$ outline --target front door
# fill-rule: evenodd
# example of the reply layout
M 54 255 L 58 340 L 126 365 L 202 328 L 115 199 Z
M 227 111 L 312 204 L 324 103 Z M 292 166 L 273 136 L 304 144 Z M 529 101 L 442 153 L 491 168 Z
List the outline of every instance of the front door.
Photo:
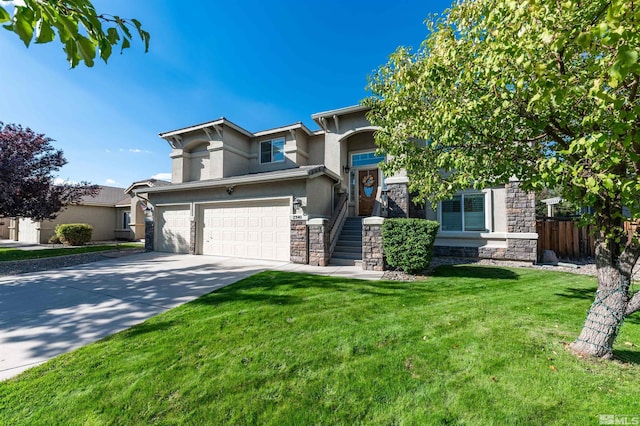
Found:
M 363 216 L 371 216 L 373 210 L 378 184 L 378 169 L 371 169 L 367 170 L 358 170 L 358 193 L 359 197 L 358 208 L 358 215 Z

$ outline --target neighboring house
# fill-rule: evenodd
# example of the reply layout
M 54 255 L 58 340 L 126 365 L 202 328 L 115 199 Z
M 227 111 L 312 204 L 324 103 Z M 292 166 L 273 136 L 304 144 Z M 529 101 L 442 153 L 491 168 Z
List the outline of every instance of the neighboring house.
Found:
M 131 231 L 134 240 L 141 240 L 145 238 L 145 208 L 147 208 L 147 204 L 146 200 L 140 198 L 134 194 L 134 191 L 144 190 L 146 188 L 162 187 L 170 184 L 169 182 L 162 180 L 152 178 L 134 182 L 123 192 L 130 195 L 123 201 L 123 205 L 128 203 L 128 224 L 127 228 Z
M 340 242 L 340 232 L 347 218 L 379 216 L 400 217 L 420 217 L 438 220 L 442 225 L 436 244 L 437 253 L 441 254 L 535 260 L 536 250 L 534 195 L 519 190 L 517 181 L 481 191 L 465 191 L 444 202 L 435 210 L 414 205 L 407 190 L 408 178 L 402 176 L 384 177 L 378 164 L 385 158 L 377 155 L 374 134 L 376 130 L 365 117 L 367 107 L 353 106 L 311 115 L 321 130 L 311 131 L 302 122 L 253 133 L 224 118 L 159 134 L 172 148 L 172 181 L 170 185 L 150 187 L 131 187 L 126 191 L 146 201 L 148 216 L 147 247 L 158 251 L 264 259 L 326 265 L 334 253 L 347 246 L 357 245 L 355 252 L 377 259 L 374 268 L 381 268 L 382 256 L 379 249 L 370 247 L 376 239 L 367 234 L 372 226 L 379 228 L 381 219 L 364 219 L 364 249 L 358 240 Z M 352 219 L 347 228 L 361 233 L 358 219 Z M 363 268 L 372 268 L 365 258 Z
M 9 237 L 9 227 L 11 219 L 10 218 L 2 217 L 0 215 L 0 239 L 8 239 Z
M 54 220 L 34 221 L 28 218 L 20 218 L 12 220 L 11 239 L 26 243 L 45 244 L 55 233 L 55 229 L 58 224 L 77 223 L 86 223 L 93 226 L 92 241 L 101 241 L 118 239 L 129 240 L 135 239 L 135 235 L 129 227 L 130 223 L 131 197 L 125 193 L 123 188 L 100 186 L 99 192 L 95 197 L 85 196 L 76 204 L 69 205 Z

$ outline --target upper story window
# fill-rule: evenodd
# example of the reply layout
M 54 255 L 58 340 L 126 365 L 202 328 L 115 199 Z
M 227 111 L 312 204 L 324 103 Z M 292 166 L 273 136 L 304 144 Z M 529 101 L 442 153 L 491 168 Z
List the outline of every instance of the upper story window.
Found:
M 450 199 L 441 202 L 441 227 L 442 231 L 486 231 L 485 214 L 485 194 L 463 194 L 457 195 Z
M 260 164 L 280 162 L 284 161 L 284 152 L 285 138 L 276 139 L 265 141 L 260 142 Z

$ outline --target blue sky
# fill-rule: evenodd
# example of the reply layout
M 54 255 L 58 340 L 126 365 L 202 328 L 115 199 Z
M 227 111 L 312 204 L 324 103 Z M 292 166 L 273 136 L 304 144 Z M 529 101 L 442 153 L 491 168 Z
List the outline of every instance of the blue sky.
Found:
M 417 48 L 426 35 L 425 18 L 432 13 L 440 13 L 450 5 L 450 1 L 378 0 L 317 0 L 261 1 L 245 0 L 180 2 L 160 0 L 94 0 L 97 11 L 137 18 L 151 34 L 150 52 L 144 55 L 142 43 L 135 39 L 132 48 L 121 54 L 115 52 L 107 65 L 100 61 L 91 69 L 81 65 L 70 71 L 59 42 L 26 48 L 13 33 L 0 31 L 0 49 L 4 63 L 0 68 L 0 121 L 20 124 L 55 139 L 54 146 L 63 150 L 69 163 L 57 175 L 62 179 L 125 187 L 134 181 L 170 173 L 169 145 L 158 137 L 158 133 L 224 117 L 253 132 L 301 121 L 313 130 L 317 128 L 309 116 L 313 113 L 357 104 L 366 95 L 367 76 L 386 61 L 389 54 L 401 45 Z

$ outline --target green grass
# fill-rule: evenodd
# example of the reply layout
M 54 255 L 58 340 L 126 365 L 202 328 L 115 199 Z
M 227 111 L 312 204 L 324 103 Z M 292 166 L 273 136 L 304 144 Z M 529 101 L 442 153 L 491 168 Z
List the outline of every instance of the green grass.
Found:
M 29 250 L 10 248 L 0 248 L 0 262 L 5 261 L 11 261 L 46 258 L 76 254 L 98 252 L 119 249 L 140 248 L 144 246 L 140 243 L 118 243 L 120 244 L 91 245 L 78 247 Z
M 609 362 L 578 359 L 563 347 L 578 334 L 596 286 L 594 278 L 535 270 L 459 266 L 441 268 L 428 281 L 409 283 L 363 281 L 278 272 L 264 272 L 151 319 L 142 324 L 39 366 L 12 380 L 0 384 L 0 424 L 216 424 L 407 424 L 548 425 L 599 424 L 599 414 L 640 415 L 636 397 L 640 392 L 640 325 L 637 317 L 628 319 L 623 328 L 614 354 L 624 361 Z

